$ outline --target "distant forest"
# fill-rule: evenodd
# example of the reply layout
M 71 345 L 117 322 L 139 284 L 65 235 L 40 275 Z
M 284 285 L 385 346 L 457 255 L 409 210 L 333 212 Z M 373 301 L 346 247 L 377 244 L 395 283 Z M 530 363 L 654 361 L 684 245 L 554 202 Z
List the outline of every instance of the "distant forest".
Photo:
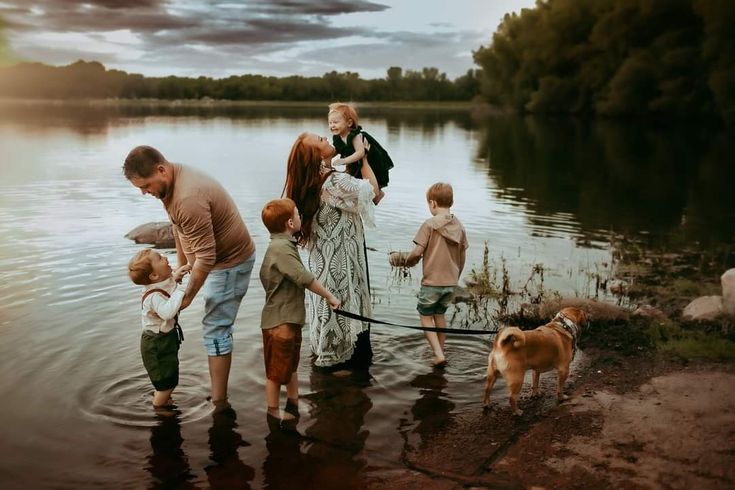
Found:
M 307 101 L 346 100 L 404 101 L 409 100 L 446 101 L 471 100 L 479 91 L 478 70 L 468 70 L 466 74 L 452 81 L 436 68 L 431 67 L 416 71 L 393 67 L 389 68 L 385 79 L 365 80 L 351 72 L 339 73 L 334 71 L 319 77 L 290 76 L 280 77 L 246 74 L 217 79 L 202 76 L 195 78 L 171 76 L 165 77 L 147 77 L 118 70 L 107 70 L 101 63 L 79 61 L 67 66 L 57 67 L 36 63 L 22 63 L 0 69 L 0 97 L 65 99 L 74 98 L 153 98 L 169 100 L 182 99 L 266 100 Z
M 412 71 L 390 66 L 384 79 L 363 80 L 357 73 L 332 71 L 320 77 L 241 75 L 224 78 L 151 77 L 106 69 L 101 63 L 80 61 L 60 68 L 31 62 L 7 65 L 12 58 L 2 34 L 0 18 L 0 67 L 0 92 L 0 97 L 49 98 L 125 98 L 319 101 L 330 100 L 387 101 L 465 101 L 481 99 L 502 110 L 531 113 L 618 116 L 649 116 L 681 119 L 715 117 L 733 125 L 735 119 L 735 0 L 537 0 L 536 7 L 505 16 L 487 46 L 481 46 L 472 55 L 481 69 L 472 69 L 452 81 L 434 66 Z
M 524 9 L 520 15 L 507 15 L 493 36 L 491 44 L 474 52 L 475 61 L 483 68 L 481 93 L 488 102 L 496 106 L 534 113 L 550 113 L 651 116 L 689 118 L 715 116 L 735 124 L 735 0 L 538 0 L 535 9 Z

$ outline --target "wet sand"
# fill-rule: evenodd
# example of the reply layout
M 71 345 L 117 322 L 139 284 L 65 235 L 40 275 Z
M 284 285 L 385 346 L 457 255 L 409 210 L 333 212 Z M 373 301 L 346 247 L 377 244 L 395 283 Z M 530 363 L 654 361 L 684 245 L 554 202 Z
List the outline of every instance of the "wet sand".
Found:
M 679 365 L 649 358 L 617 359 L 603 356 L 584 368 L 568 391 L 573 397 L 561 405 L 555 404 L 553 392 L 554 374 L 542 375 L 543 398 L 536 400 L 529 399 L 530 386 L 524 384 L 523 417 L 513 418 L 506 403 L 494 406 L 488 411 L 463 411 L 421 447 L 406 450 L 402 458 L 408 470 L 393 470 L 374 474 L 368 484 L 370 488 L 574 488 L 687 488 L 709 489 L 732 488 L 735 484 L 735 377 L 735 367 L 721 364 Z

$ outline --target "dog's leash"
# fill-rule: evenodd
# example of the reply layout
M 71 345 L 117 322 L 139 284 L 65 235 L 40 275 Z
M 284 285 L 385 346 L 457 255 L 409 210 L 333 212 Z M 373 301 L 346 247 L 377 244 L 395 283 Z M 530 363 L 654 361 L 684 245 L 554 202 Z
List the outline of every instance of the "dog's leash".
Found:
M 360 321 L 397 327 L 440 333 L 444 333 L 466 335 L 476 335 L 493 334 L 497 333 L 497 330 L 460 329 L 454 328 L 446 328 L 424 327 L 398 324 L 374 319 L 339 309 L 335 309 L 334 312 L 339 315 Z

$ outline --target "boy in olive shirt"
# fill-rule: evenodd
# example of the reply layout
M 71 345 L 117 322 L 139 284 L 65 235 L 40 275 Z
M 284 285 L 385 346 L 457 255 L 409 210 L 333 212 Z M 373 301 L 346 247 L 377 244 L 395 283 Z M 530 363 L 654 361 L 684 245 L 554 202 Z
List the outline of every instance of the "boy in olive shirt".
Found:
M 290 198 L 269 201 L 262 210 L 262 221 L 271 234 L 271 239 L 260 270 L 260 279 L 265 291 L 266 300 L 261 317 L 266 375 L 267 416 L 280 420 L 288 421 L 296 419 L 294 413 L 298 413 L 298 384 L 297 371 L 300 355 L 301 329 L 305 321 L 305 288 L 325 298 L 332 309 L 338 308 L 341 302 L 324 288 L 311 272 L 305 268 L 300 258 L 293 235 L 301 230 L 301 219 L 296 205 Z M 286 385 L 287 397 L 286 411 L 282 413 L 278 410 L 281 385 Z

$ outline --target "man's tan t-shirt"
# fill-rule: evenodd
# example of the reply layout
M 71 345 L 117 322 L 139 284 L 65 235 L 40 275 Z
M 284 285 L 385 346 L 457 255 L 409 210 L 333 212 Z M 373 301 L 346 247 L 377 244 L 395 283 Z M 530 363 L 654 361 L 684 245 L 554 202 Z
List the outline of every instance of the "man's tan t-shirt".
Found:
M 213 269 L 224 269 L 240 264 L 251 256 L 255 251 L 255 246 L 234 202 L 228 193 L 217 181 L 205 174 L 194 169 L 178 164 L 172 164 L 173 168 L 172 190 L 163 202 L 165 208 L 173 225 L 174 234 L 178 237 L 189 264 L 207 272 Z

